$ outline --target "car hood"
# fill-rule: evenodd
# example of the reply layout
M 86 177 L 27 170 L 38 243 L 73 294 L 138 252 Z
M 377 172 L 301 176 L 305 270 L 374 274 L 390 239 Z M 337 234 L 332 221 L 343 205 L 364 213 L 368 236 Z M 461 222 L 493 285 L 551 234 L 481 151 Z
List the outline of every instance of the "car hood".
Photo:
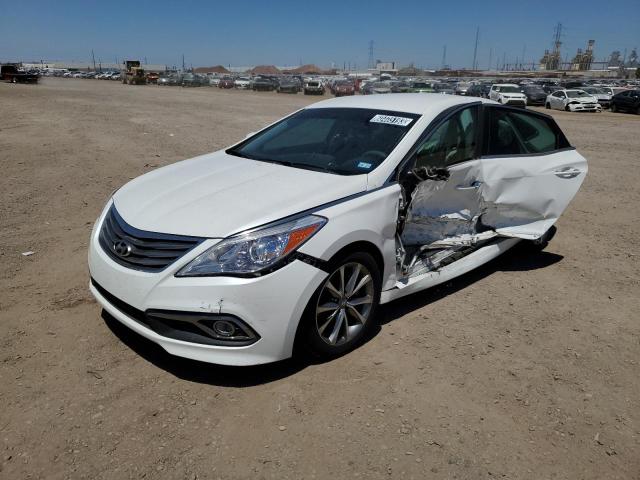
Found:
M 203 237 L 220 238 L 292 215 L 366 190 L 367 180 L 366 175 L 342 176 L 290 167 L 232 156 L 222 151 L 198 157 L 155 170 L 131 181 L 115 193 L 113 199 L 116 208 L 124 220 L 135 228 L 153 232 Z
M 567 101 L 575 103 L 575 102 L 582 103 L 597 103 L 597 98 L 593 96 L 590 96 L 586 97 L 580 97 L 568 98 Z

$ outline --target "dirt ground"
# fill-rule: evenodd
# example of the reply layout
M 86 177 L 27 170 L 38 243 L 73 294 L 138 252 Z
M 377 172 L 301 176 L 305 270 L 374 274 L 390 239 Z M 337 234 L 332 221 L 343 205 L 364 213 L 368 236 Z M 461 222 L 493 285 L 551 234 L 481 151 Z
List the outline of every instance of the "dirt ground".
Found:
M 316 98 L 299 95 L 124 85 L 108 81 L 46 78 L 37 86 L 0 84 L 0 333 L 2 344 L 0 370 L 0 477 L 8 479 L 36 478 L 339 479 L 343 478 L 462 479 L 640 479 L 640 213 L 640 116 L 552 112 L 571 141 L 590 162 L 590 172 L 579 194 L 560 220 L 558 234 L 546 251 L 532 256 L 520 248 L 449 284 L 384 306 L 380 331 L 361 348 L 331 363 L 312 364 L 296 361 L 243 369 L 214 366 L 173 358 L 104 315 L 88 293 L 87 242 L 92 224 L 114 188 L 151 169 L 220 148 Z

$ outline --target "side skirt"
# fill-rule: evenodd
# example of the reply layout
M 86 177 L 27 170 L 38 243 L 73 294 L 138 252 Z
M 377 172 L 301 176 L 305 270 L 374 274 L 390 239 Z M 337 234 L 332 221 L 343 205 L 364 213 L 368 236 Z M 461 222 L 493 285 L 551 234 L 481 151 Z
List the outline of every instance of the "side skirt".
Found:
M 409 278 L 405 281 L 398 281 L 394 287 L 381 293 L 380 305 L 416 292 L 441 284 L 468 272 L 490 261 L 508 250 L 519 242 L 520 238 L 505 238 L 476 250 L 464 257 L 438 270 L 429 272 Z

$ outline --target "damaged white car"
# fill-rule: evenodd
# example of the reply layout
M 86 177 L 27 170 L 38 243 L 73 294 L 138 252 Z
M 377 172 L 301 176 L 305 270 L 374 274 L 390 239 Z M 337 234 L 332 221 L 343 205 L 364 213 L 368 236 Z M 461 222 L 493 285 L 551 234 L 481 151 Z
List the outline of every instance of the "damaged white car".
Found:
M 588 172 L 586 160 L 571 146 L 551 116 L 473 98 L 432 94 L 391 94 L 337 98 L 314 104 L 279 121 L 230 148 L 164 167 L 131 181 L 114 194 L 97 221 L 89 244 L 90 289 L 106 311 L 125 325 L 176 355 L 219 364 L 250 365 L 290 358 L 295 348 L 329 359 L 354 348 L 374 325 L 377 306 L 449 280 L 488 262 L 522 240 L 544 246 L 554 232 L 553 225 L 575 195 Z
M 547 97 L 545 105 L 547 109 L 555 109 L 573 112 L 583 111 L 594 112 L 600 112 L 602 107 L 596 97 L 582 90 L 576 89 L 565 89 L 556 91 L 549 95 Z

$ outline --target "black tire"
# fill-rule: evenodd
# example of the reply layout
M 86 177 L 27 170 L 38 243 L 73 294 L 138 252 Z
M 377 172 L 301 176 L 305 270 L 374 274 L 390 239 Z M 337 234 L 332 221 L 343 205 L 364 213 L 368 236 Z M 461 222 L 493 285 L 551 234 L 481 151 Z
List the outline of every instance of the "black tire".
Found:
M 640 115 L 640 107 L 639 105 L 636 109 L 635 113 L 637 114 L 635 115 Z
M 616 104 L 612 103 L 610 106 L 610 111 L 614 113 L 618 112 L 618 108 Z
M 526 243 L 527 249 L 531 251 L 538 252 L 543 251 L 548 245 L 556 234 L 557 230 L 557 226 L 551 226 L 539 239 L 528 241 Z
M 546 109 L 551 109 L 550 103 L 546 103 L 545 106 Z
M 329 274 L 310 299 L 301 319 L 300 341 L 303 345 L 303 353 L 307 353 L 320 360 L 327 360 L 338 357 L 356 348 L 370 333 L 375 326 L 375 319 L 381 291 L 381 275 L 378 265 L 372 256 L 365 252 L 356 252 L 334 260 L 329 263 Z M 338 282 L 340 278 L 340 270 L 343 269 L 344 283 L 338 287 L 342 291 L 346 291 L 351 277 L 356 271 L 355 265 L 360 265 L 358 272 L 362 276 L 360 281 L 357 275 L 354 284 L 359 285 L 368 275 L 371 281 L 364 284 L 349 296 L 344 296 L 341 300 L 333 295 L 327 285 L 332 281 Z M 361 291 L 367 294 L 361 298 L 371 299 L 370 303 L 349 306 L 349 300 L 353 300 L 356 295 L 361 295 Z M 357 316 L 352 312 L 355 307 L 362 307 L 362 311 L 356 310 L 361 316 L 366 314 L 366 321 L 360 323 Z M 319 308 L 330 304 L 336 305 L 332 315 L 330 310 L 320 313 Z M 342 313 L 342 320 L 344 327 L 338 325 Z M 322 333 L 329 332 L 327 338 L 323 338 Z M 333 344 L 329 343 L 336 332 Z M 338 305 L 344 305 L 341 309 Z M 329 318 L 334 316 L 333 321 Z M 323 326 L 325 331 L 321 332 Z

